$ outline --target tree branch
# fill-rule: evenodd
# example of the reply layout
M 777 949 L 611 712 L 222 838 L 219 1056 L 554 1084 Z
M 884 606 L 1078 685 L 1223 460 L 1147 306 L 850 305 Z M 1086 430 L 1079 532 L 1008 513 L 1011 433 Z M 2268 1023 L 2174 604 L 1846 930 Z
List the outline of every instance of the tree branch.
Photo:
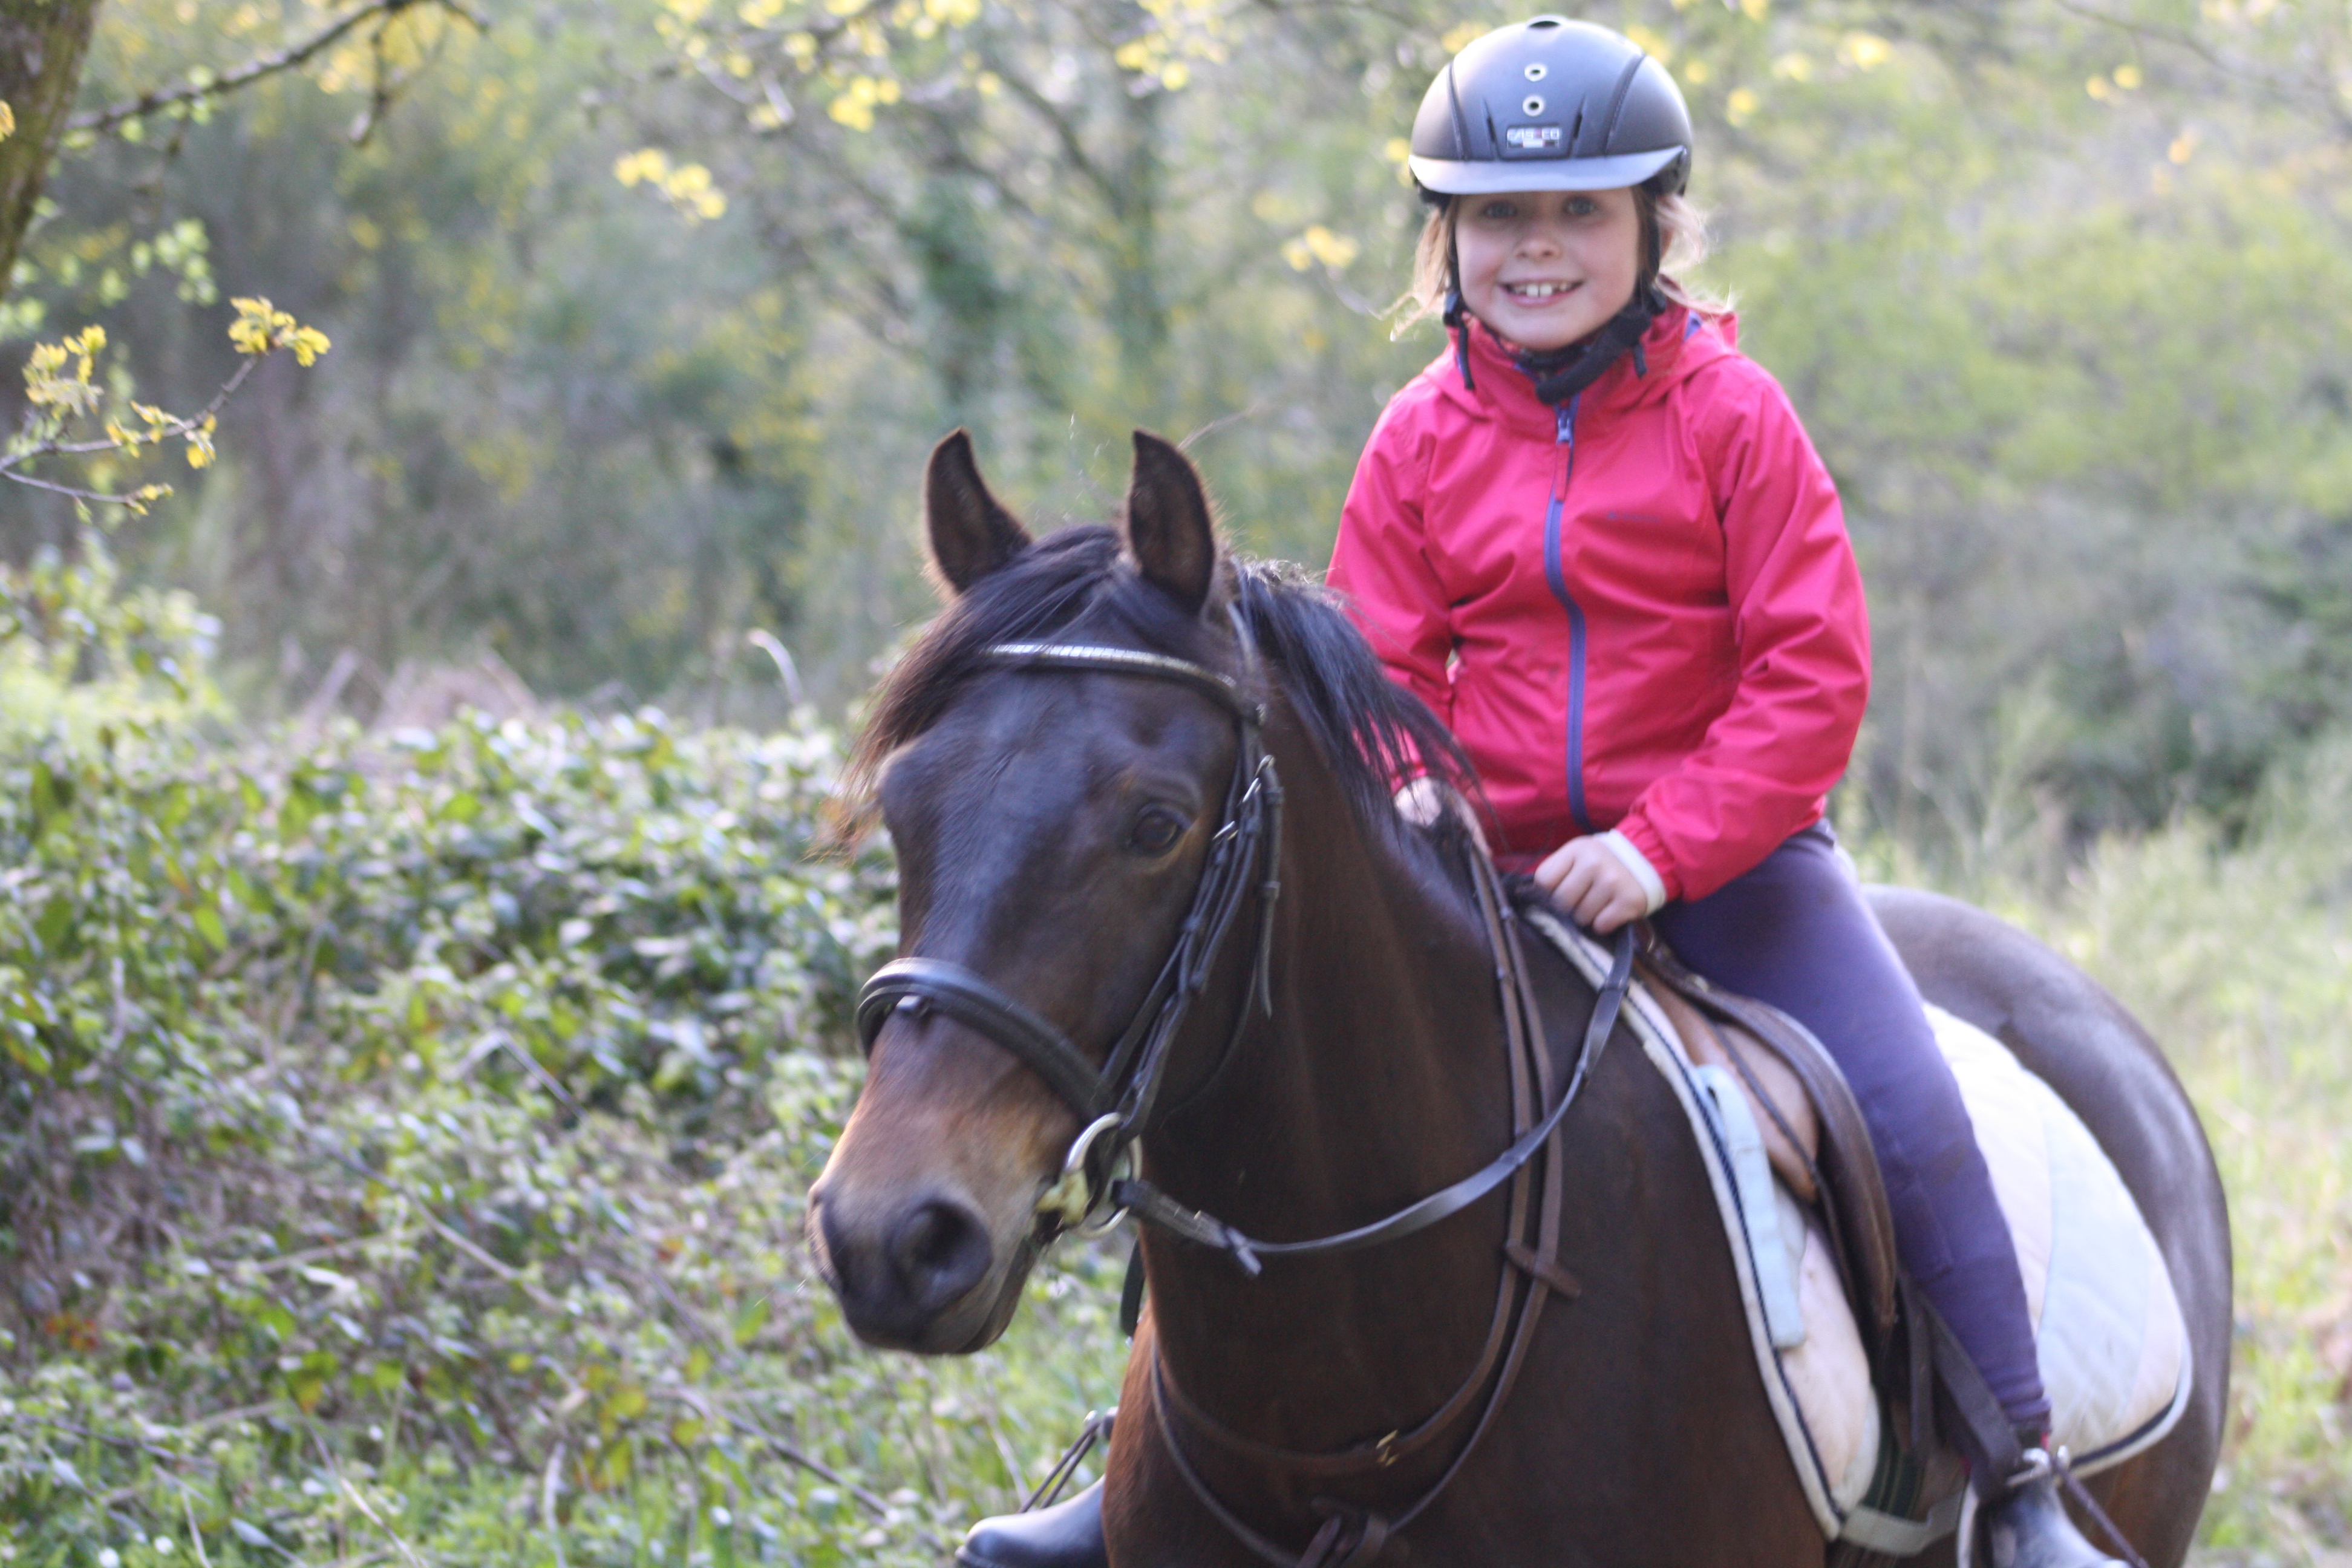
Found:
M 257 58 L 220 77 L 203 82 L 191 80 L 175 87 L 157 89 L 137 99 L 100 110 L 87 111 L 68 121 L 68 131 L 104 133 L 128 121 L 165 108 L 224 96 L 269 75 L 298 68 L 373 18 L 389 19 L 418 5 L 431 4 L 461 17 L 479 31 L 488 31 L 488 20 L 460 0 L 374 0 L 331 23 L 305 41 Z
M 143 434 L 125 439 L 68 443 L 53 438 L 20 451 L 0 456 L 0 478 L 68 497 L 80 501 L 129 506 L 141 506 L 149 497 L 122 496 L 62 485 L 19 471 L 22 464 L 47 456 L 78 456 L 154 445 L 196 433 L 216 416 L 260 364 L 277 352 L 247 358 L 220 388 L 211 401 L 198 412 L 166 422 Z

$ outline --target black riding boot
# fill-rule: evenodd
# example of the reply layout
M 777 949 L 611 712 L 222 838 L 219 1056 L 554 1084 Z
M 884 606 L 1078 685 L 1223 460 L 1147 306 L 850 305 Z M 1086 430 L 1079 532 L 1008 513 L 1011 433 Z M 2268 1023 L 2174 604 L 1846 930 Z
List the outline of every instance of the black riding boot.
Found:
M 955 1560 L 967 1568 L 1108 1568 L 1102 1517 L 1102 1484 L 1098 1481 L 1067 1501 L 1036 1511 L 984 1519 L 971 1528 Z
M 2021 1469 L 1979 1504 L 1976 1525 L 1978 1568 L 2123 1568 L 2123 1564 L 2095 1546 L 2081 1533 L 2064 1510 L 2049 1451 L 2041 1446 L 2046 1440 L 2036 1433 L 2026 1439 L 2028 1446 Z

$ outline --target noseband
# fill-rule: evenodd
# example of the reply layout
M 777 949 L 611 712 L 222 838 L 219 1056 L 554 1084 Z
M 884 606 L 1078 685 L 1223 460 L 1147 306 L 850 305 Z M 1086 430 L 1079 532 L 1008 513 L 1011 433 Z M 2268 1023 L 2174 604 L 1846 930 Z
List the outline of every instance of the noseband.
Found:
M 1271 1016 L 1270 961 L 1274 908 L 1278 898 L 1282 793 L 1274 762 L 1262 744 L 1265 709 L 1234 679 L 1189 660 L 1108 646 L 1015 643 L 989 646 L 980 655 L 988 665 L 1018 669 L 1116 674 L 1172 681 L 1209 698 L 1234 718 L 1240 742 L 1220 826 L 1213 836 L 1193 898 L 1169 956 L 1099 1069 L 1062 1031 L 978 973 L 946 960 L 908 956 L 885 964 L 860 993 L 856 1018 L 866 1052 L 893 1012 L 918 1018 L 933 1008 L 976 1031 L 1030 1068 L 1076 1112 L 1084 1127 L 1065 1162 L 1063 1178 L 1040 1199 L 1039 1211 L 1053 1229 L 1106 1229 L 1125 1214 L 1123 1207 L 1090 1226 L 1087 1216 L 1104 1205 L 1116 1171 L 1131 1144 L 1150 1128 L 1172 1042 L 1255 885 L 1259 909 L 1259 934 L 1252 977 L 1219 1066 L 1230 1056 L 1256 1003 Z M 1234 613 L 1245 678 L 1255 673 L 1258 658 L 1247 625 Z

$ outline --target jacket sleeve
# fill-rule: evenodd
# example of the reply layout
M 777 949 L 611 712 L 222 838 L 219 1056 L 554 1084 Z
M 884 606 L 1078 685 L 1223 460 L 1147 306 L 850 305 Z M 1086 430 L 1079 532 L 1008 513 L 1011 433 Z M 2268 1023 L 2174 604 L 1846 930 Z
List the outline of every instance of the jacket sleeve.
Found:
M 1453 721 L 1451 683 L 1446 668 L 1454 646 L 1451 607 L 1425 549 L 1424 508 L 1430 463 L 1425 439 L 1399 403 L 1392 403 L 1376 426 L 1359 464 L 1343 509 L 1328 579 L 1349 618 L 1369 641 L 1391 679 L 1413 692 L 1451 729 Z
M 1696 751 L 1641 793 L 1618 827 L 1658 871 L 1673 898 L 1701 898 L 1757 866 L 1789 836 L 1820 819 L 1828 793 L 1845 772 L 1867 703 L 1870 679 L 1868 624 L 1862 584 L 1833 483 L 1780 386 L 1752 363 L 1733 361 L 1746 372 L 1701 417 L 1698 446 L 1725 537 L 1726 584 L 1738 662 L 1736 692 Z

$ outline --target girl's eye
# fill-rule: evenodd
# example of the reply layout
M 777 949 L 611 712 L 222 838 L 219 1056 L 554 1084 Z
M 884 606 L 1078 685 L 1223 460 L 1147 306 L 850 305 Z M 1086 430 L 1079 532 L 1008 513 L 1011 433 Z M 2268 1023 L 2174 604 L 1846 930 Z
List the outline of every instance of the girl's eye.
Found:
M 1139 816 L 1129 834 L 1129 847 L 1139 853 L 1154 856 L 1164 854 L 1173 847 L 1182 837 L 1189 826 L 1187 819 L 1171 807 L 1160 805 L 1147 806 Z
M 1500 221 L 1508 220 L 1517 216 L 1516 205 L 1507 201 L 1495 201 L 1486 204 L 1479 209 L 1479 216 L 1485 219 Z
M 1568 216 L 1579 217 L 1593 216 L 1599 209 L 1599 205 L 1590 196 L 1570 196 L 1563 205 Z

